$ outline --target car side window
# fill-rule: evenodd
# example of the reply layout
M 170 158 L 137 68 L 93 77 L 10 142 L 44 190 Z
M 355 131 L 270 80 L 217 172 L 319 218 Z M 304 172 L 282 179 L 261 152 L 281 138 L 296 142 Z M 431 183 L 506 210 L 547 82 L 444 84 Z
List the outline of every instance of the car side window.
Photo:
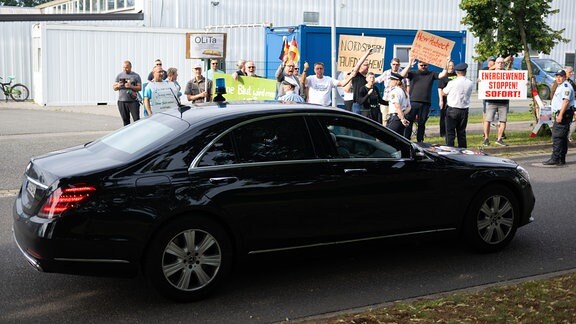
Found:
M 236 155 L 234 151 L 230 134 L 226 134 L 212 145 L 205 153 L 199 161 L 198 166 L 211 166 L 232 164 L 236 162 Z
M 249 123 L 233 130 L 219 139 L 206 151 L 199 161 L 198 167 L 207 166 L 224 165 L 238 163 L 246 163 L 311 159 L 315 157 L 314 151 L 304 117 L 279 117 L 277 118 L 270 118 Z
M 238 163 L 244 163 L 295 160 L 310 159 L 316 158 L 304 117 L 288 117 L 270 118 L 253 122 L 239 127 L 233 131 L 233 135 L 238 151 Z
M 410 145 L 399 139 L 395 136 L 377 128 L 372 125 L 353 119 L 345 117 L 323 117 L 320 118 L 322 126 L 334 144 L 336 157 L 339 158 L 392 158 L 397 159 L 410 157 Z

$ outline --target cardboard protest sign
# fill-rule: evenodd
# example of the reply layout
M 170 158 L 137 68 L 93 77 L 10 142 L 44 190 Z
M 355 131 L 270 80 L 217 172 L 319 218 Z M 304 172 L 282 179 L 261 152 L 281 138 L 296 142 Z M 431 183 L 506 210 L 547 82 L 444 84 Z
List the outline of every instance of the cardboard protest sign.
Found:
M 451 56 L 451 53 L 454 46 L 455 42 L 445 38 L 420 30 L 419 29 L 414 39 L 411 49 L 411 56 L 417 58 L 417 59 L 439 67 L 444 68 L 446 65 L 447 58 Z
M 378 37 L 371 37 L 347 35 L 340 35 L 338 51 L 338 64 L 337 71 L 344 72 L 350 72 L 355 67 L 359 60 L 370 48 L 374 48 L 373 54 L 366 59 L 369 64 L 369 72 L 378 73 L 376 74 L 382 73 L 384 65 L 384 52 L 386 39 Z
M 239 76 L 236 82 L 231 75 L 219 73 L 214 73 L 213 81 L 219 78 L 224 78 L 226 86 L 226 93 L 224 96 L 228 101 L 239 100 L 275 100 L 276 87 L 277 81 L 269 79 L 255 77 Z M 213 87 L 213 94 L 215 90 L 215 87 Z
M 479 70 L 478 98 L 483 100 L 516 99 L 527 99 L 527 78 L 528 74 L 527 71 L 513 70 Z

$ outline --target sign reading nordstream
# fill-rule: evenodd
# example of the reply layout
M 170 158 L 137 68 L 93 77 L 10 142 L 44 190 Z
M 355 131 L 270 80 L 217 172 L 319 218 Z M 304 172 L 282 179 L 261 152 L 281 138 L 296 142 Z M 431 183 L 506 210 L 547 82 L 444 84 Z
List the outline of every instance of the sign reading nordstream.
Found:
M 515 70 L 479 70 L 478 99 L 484 100 L 515 99 L 527 99 L 527 71 Z
M 371 48 L 373 49 L 373 54 L 367 58 L 366 62 L 369 64 L 369 71 L 377 74 L 382 73 L 384 66 L 384 52 L 386 39 L 379 37 L 373 37 L 349 35 L 340 35 L 338 53 L 338 62 L 337 71 L 342 72 L 350 72 L 356 65 L 361 57 Z

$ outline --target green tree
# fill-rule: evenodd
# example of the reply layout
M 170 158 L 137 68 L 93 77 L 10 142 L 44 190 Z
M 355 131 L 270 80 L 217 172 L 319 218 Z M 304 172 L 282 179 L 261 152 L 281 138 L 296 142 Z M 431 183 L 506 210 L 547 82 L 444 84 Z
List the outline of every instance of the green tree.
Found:
M 475 47 L 478 56 L 474 58 L 482 62 L 490 56 L 507 56 L 522 52 L 527 59 L 531 50 L 548 54 L 557 43 L 569 41 L 561 36 L 565 29 L 554 30 L 548 26 L 545 20 L 548 16 L 558 13 L 558 9 L 553 10 L 551 6 L 552 0 L 462 0 L 459 8 L 467 13 L 462 20 L 462 24 L 470 26 L 469 30 L 474 36 L 479 38 L 479 42 Z M 530 60 L 526 60 L 529 77 L 534 88 L 536 84 L 532 71 L 532 66 Z M 536 117 L 538 111 L 534 110 Z

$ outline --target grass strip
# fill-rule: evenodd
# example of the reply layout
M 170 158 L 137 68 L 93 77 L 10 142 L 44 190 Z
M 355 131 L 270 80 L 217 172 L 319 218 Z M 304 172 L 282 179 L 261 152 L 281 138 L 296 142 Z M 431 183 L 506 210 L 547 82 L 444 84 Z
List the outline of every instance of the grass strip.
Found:
M 527 281 L 517 284 L 492 287 L 480 291 L 467 293 L 456 293 L 435 299 L 424 298 L 411 302 L 398 302 L 386 307 L 376 308 L 359 313 L 343 315 L 320 319 L 298 321 L 298 323 L 324 323 L 328 324 L 357 323 L 510 323 L 574 323 L 576 319 L 576 272 L 547 279 Z

